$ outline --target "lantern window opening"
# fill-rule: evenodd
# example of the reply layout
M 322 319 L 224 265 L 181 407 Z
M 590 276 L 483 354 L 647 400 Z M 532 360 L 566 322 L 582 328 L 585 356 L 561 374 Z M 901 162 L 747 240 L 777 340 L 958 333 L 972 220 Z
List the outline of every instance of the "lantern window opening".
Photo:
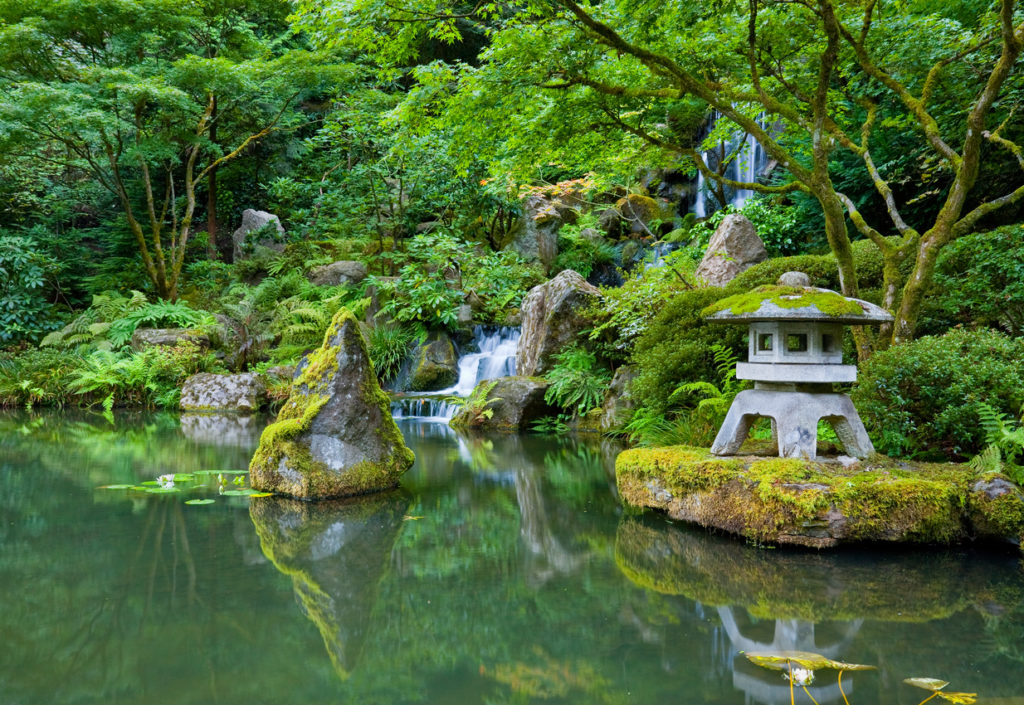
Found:
M 765 352 L 769 352 L 773 350 L 773 334 L 769 333 L 759 333 L 757 337 L 758 343 L 758 351 Z
M 799 333 L 787 332 L 785 342 L 785 351 L 787 354 L 796 353 L 805 353 L 809 352 L 808 341 L 808 337 L 807 333 Z

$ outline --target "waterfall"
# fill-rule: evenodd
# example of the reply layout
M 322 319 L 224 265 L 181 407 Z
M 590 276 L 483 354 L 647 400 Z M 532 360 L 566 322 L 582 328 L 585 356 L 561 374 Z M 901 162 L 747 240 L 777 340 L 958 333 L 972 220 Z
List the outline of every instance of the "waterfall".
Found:
M 710 169 L 716 170 L 719 163 L 719 151 L 724 145 L 724 159 L 735 155 L 724 175 L 731 180 L 745 182 L 756 182 L 768 163 L 767 154 L 758 141 L 750 134 L 737 130 L 728 142 L 720 143 L 713 148 L 702 152 L 702 157 Z M 699 218 L 706 217 L 719 208 L 703 175 L 698 171 L 692 212 Z M 747 189 L 734 189 L 726 187 L 725 194 L 728 204 L 740 209 L 745 201 L 754 195 L 754 191 Z M 705 132 L 705 139 L 722 115 L 719 111 L 714 111 Z M 757 120 L 762 127 L 768 127 L 769 123 L 760 115 Z
M 517 327 L 475 326 L 473 332 L 473 341 L 467 348 L 474 351 L 461 355 L 458 361 L 458 379 L 452 387 L 426 394 L 397 396 L 392 402 L 391 408 L 394 418 L 414 419 L 447 423 L 458 411 L 459 405 L 448 400 L 451 396 L 467 398 L 479 382 L 515 374 L 516 352 L 521 330 Z

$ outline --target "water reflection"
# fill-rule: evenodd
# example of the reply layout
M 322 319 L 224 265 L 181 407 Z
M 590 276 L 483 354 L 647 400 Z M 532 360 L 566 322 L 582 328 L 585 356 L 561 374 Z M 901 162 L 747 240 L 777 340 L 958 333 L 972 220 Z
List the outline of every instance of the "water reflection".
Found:
M 255 497 L 250 506 L 250 515 L 265 555 L 280 572 L 292 578 L 296 598 L 305 614 L 318 628 L 336 672 L 345 680 L 355 667 L 364 644 L 378 592 L 377 587 L 384 573 L 399 529 L 409 503 L 409 497 L 400 490 L 366 497 L 313 503 L 276 497 Z
M 266 424 L 266 418 L 259 416 L 224 413 L 185 413 L 180 416 L 181 433 L 187 438 L 195 442 L 220 446 L 230 446 L 249 449 L 257 446 L 263 429 Z

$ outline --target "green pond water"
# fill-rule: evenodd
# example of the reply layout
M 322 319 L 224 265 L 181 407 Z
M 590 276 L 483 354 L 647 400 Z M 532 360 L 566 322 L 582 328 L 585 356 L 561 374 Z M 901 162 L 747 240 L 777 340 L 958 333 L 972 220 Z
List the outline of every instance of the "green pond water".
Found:
M 118 415 L 110 422 L 98 416 L 7 413 L 0 420 L 0 705 L 114 703 L 318 704 L 323 703 L 695 703 L 740 705 L 790 702 L 787 680 L 748 662 L 741 652 L 797 648 L 879 668 L 843 676 L 850 705 L 917 704 L 929 693 L 901 684 L 909 676 L 950 680 L 947 690 L 977 692 L 979 703 L 1024 704 L 1024 573 L 1020 551 L 985 549 L 816 552 L 765 549 L 622 509 L 616 498 L 612 465 L 617 449 L 607 441 L 523 436 L 459 436 L 440 424 L 407 421 L 400 425 L 418 459 L 399 491 L 358 501 L 318 504 L 219 493 L 240 487 L 207 474 L 167 495 L 97 488 L 152 480 L 162 474 L 245 468 L 265 419 L 180 418 L 175 415 Z M 810 691 L 819 704 L 844 702 L 833 673 L 819 670 Z M 195 498 L 216 499 L 211 505 L 185 504 Z M 797 688 L 796 703 L 811 703 Z

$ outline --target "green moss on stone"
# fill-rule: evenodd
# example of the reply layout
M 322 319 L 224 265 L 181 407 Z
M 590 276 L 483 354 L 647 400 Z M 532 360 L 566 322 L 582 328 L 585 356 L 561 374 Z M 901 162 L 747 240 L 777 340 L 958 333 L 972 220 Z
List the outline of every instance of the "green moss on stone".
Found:
M 722 529 L 757 541 L 827 546 L 843 541 L 904 541 L 947 544 L 965 537 L 968 520 L 965 516 L 972 473 L 965 465 L 897 463 L 881 456 L 848 469 L 836 464 L 789 458 L 745 456 L 718 457 L 695 447 L 625 450 L 615 462 L 620 494 L 629 504 L 666 509 L 671 516 Z M 1016 526 L 1010 518 L 1008 528 Z
M 768 302 L 785 309 L 815 308 L 827 316 L 838 317 L 850 315 L 861 315 L 865 312 L 858 303 L 832 291 L 774 285 L 760 286 L 749 292 L 730 296 L 706 307 L 702 313 L 706 316 L 723 311 L 738 315 L 754 313 L 759 310 L 764 303 Z

